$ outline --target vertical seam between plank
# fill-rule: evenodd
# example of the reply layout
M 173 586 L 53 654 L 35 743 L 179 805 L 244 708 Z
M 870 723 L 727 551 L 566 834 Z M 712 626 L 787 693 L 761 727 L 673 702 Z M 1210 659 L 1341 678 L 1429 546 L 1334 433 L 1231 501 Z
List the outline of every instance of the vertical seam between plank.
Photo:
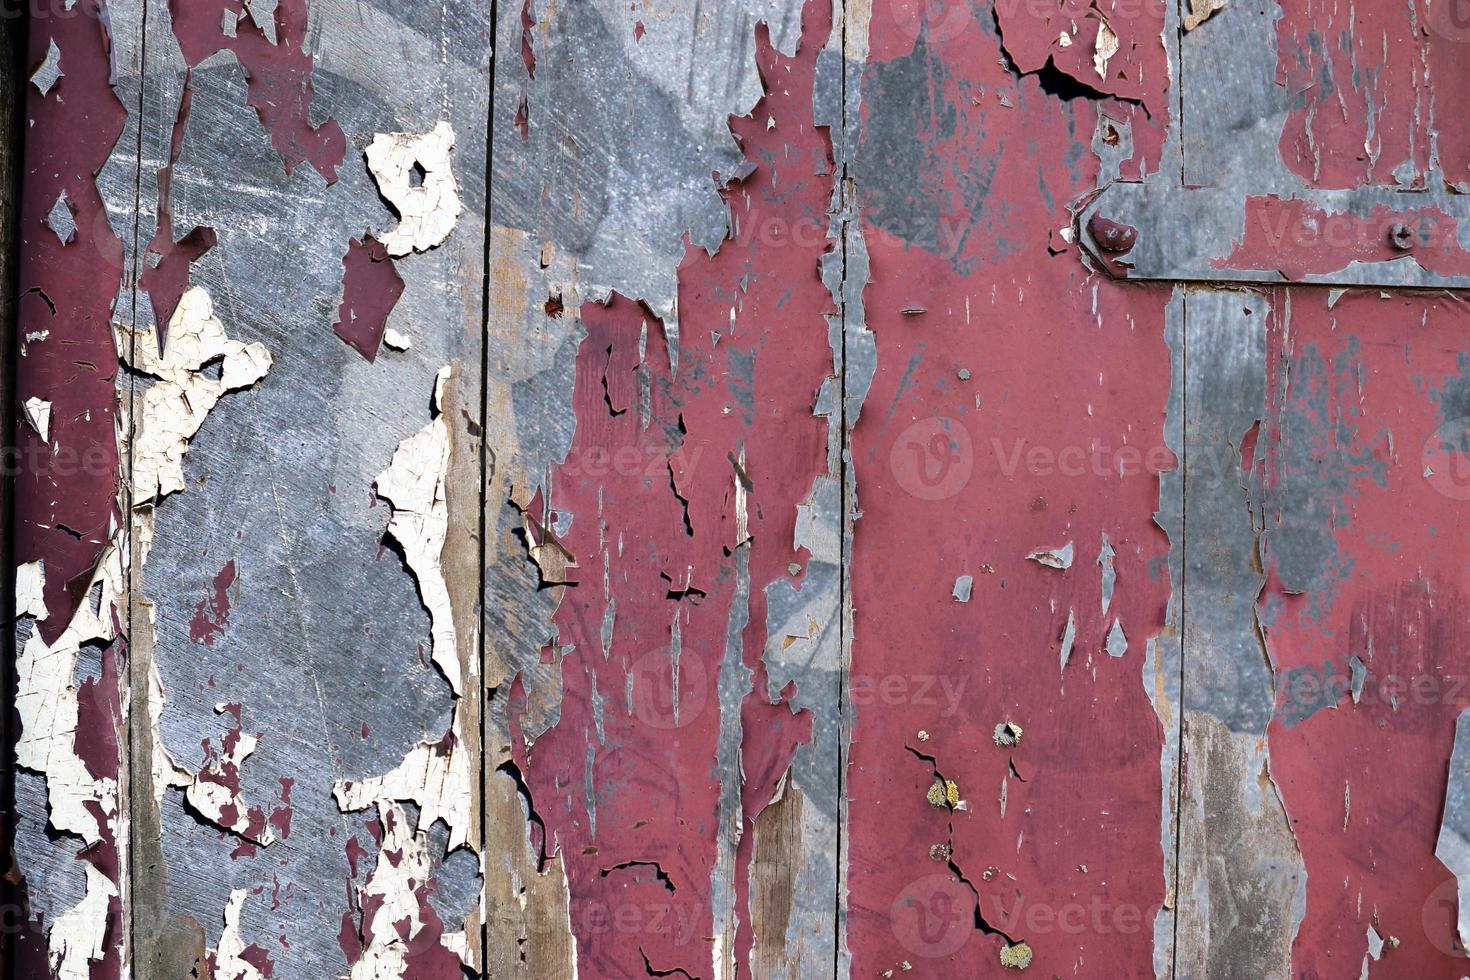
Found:
M 485 697 L 484 680 L 488 675 L 487 646 L 485 623 L 485 599 L 488 586 L 489 481 L 488 398 L 491 243 L 493 225 L 493 177 L 496 77 L 496 57 L 498 45 L 498 0 L 489 0 L 489 62 L 485 69 L 487 109 L 486 114 L 484 164 L 484 220 L 482 236 L 480 391 L 479 562 L 477 651 L 480 683 L 472 695 L 477 698 L 480 750 L 476 792 L 478 799 L 481 866 L 488 869 L 490 839 L 487 815 L 489 802 L 486 790 L 489 773 L 489 749 L 487 743 L 489 699 Z M 490 952 L 490 911 L 487 899 L 489 876 L 482 872 L 479 901 L 481 915 L 479 961 L 487 976 Z
M 10 195 L 9 227 L 0 230 L 4 239 L 3 270 L 4 283 L 0 287 L 0 342 L 4 344 L 0 368 L 0 389 L 5 395 L 0 407 L 0 420 L 8 445 L 16 445 L 20 311 L 21 188 L 25 166 L 25 121 L 27 114 L 29 23 L 24 5 L 7 27 L 0 27 L 7 80 L 5 84 L 14 114 L 4 135 L 9 145 L 3 192 Z M 7 652 L 0 665 L 0 691 L 12 706 L 18 687 L 15 600 L 15 492 L 20 480 L 7 474 L 0 492 L 0 561 L 3 565 L 3 579 L 0 583 L 0 626 Z M 0 712 L 0 805 L 3 809 L 3 848 L 13 865 L 16 824 L 16 745 L 19 735 L 11 707 Z M 14 977 L 14 952 L 0 948 L 0 976 Z M 0 890 L 0 897 L 9 905 L 16 897 L 15 885 L 7 881 Z
M 126 633 L 124 646 L 127 659 L 128 707 L 122 738 L 128 806 L 133 811 L 138 788 L 134 775 L 134 735 L 139 716 L 132 703 L 139 690 L 148 698 L 148 677 L 136 677 L 138 667 L 133 652 L 135 589 L 133 553 L 134 539 L 132 495 L 134 471 L 134 421 L 137 378 L 128 371 L 126 434 L 127 457 L 119 497 L 123 512 L 119 518 L 127 551 L 118 558 L 124 562 L 124 589 Z M 135 121 L 135 170 L 132 251 L 127 285 L 130 301 L 130 327 L 127 339 L 129 364 L 135 364 L 138 305 L 138 277 L 141 213 L 145 107 L 148 82 L 148 0 L 139 0 L 141 8 L 139 29 L 137 117 Z M 137 971 L 135 904 L 132 899 L 135 883 L 134 857 L 137 853 L 138 822 L 130 819 L 127 858 L 122 864 L 119 886 L 123 896 L 122 918 L 126 924 L 122 943 L 126 951 L 126 960 L 135 976 Z
M 1178 977 L 1179 927 L 1183 912 L 1181 864 L 1185 817 L 1184 805 L 1185 741 L 1187 693 L 1187 666 L 1188 488 L 1189 478 L 1188 461 L 1190 440 L 1188 379 L 1189 375 L 1189 348 L 1188 285 L 1180 285 L 1181 296 L 1180 351 L 1181 428 L 1179 553 L 1180 561 L 1178 611 L 1179 688 L 1176 727 L 1176 744 L 1174 810 L 1172 817 L 1174 854 L 1172 891 L 1174 904 L 1169 973 L 1171 980 Z M 1177 67 L 1175 106 L 1178 149 L 1179 185 L 1183 187 L 1187 178 L 1185 118 L 1184 0 L 1177 0 L 1174 39 Z
M 1190 436 L 1189 422 L 1188 365 L 1189 328 L 1187 287 L 1181 287 L 1181 352 L 1180 363 L 1182 444 L 1179 464 L 1181 473 L 1179 542 L 1180 568 L 1178 609 L 1179 615 L 1178 637 L 1180 686 L 1176 725 L 1177 736 L 1174 804 L 1173 933 L 1170 954 L 1170 978 L 1177 977 L 1179 923 L 1184 910 L 1180 891 L 1182 846 L 1184 828 L 1184 785 L 1185 725 L 1187 696 L 1186 641 L 1187 616 L 1188 538 L 1187 532 L 1188 514 L 1187 500 L 1189 476 L 1188 463 Z
M 839 40 L 839 93 L 840 147 L 841 161 L 837 169 L 841 273 L 839 279 L 838 311 L 839 321 L 839 417 L 841 426 L 838 457 L 841 507 L 840 520 L 839 571 L 837 705 L 836 802 L 837 806 L 832 967 L 834 980 L 840 976 L 841 954 L 845 940 L 845 919 L 843 911 L 845 835 L 846 809 L 844 805 L 846 763 L 848 746 L 845 693 L 849 668 L 848 633 L 850 537 L 851 533 L 848 454 L 849 442 L 849 421 L 847 413 L 847 323 L 848 230 L 852 217 L 847 176 L 850 154 L 847 46 L 848 15 L 847 0 L 841 0 Z

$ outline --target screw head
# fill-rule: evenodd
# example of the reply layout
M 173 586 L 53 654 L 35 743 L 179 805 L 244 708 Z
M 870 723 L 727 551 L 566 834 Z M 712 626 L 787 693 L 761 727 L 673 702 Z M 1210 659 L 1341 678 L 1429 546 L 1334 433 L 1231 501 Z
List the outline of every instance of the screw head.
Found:
M 1401 251 L 1408 251 L 1413 249 L 1415 244 L 1415 235 L 1413 230 L 1404 223 L 1395 223 L 1391 228 L 1389 234 L 1390 243 L 1394 249 Z
M 1088 222 L 1088 232 L 1102 251 L 1115 254 L 1128 251 L 1136 244 L 1138 233 L 1136 228 L 1113 220 L 1095 213 Z

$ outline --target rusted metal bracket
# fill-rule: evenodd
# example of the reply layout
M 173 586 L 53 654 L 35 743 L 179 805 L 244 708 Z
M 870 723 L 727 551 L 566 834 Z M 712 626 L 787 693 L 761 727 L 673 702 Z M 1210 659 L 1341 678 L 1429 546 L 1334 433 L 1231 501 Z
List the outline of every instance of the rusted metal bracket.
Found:
M 1181 187 L 1176 179 L 1111 184 L 1077 214 L 1076 238 L 1104 270 L 1119 279 L 1255 283 L 1300 282 L 1342 287 L 1359 286 L 1394 288 L 1470 288 L 1470 197 L 1379 188 L 1344 191 L 1291 191 L 1244 194 L 1236 187 Z

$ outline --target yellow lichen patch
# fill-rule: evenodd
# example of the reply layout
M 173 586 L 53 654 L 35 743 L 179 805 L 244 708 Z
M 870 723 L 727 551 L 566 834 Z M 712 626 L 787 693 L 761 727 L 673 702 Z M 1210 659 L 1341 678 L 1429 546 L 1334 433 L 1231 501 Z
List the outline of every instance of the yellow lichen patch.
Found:
M 1012 945 L 1006 945 L 1001 948 L 1000 955 L 1000 962 L 1003 967 L 1020 970 L 1026 969 L 1032 963 L 1033 951 L 1026 942 L 1019 942 Z
M 933 806 L 955 808 L 960 802 L 959 788 L 955 782 L 948 780 L 937 780 L 930 788 L 927 794 L 928 802 Z

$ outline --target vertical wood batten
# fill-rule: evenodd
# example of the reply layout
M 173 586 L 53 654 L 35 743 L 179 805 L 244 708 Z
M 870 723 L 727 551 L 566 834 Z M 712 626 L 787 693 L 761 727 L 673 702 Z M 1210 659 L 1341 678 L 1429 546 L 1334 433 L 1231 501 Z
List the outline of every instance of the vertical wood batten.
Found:
M 567 972 L 575 930 L 582 969 L 644 970 L 629 937 L 596 932 L 601 873 L 638 876 L 638 869 L 613 869 L 625 857 L 664 854 L 679 891 L 665 906 L 693 900 L 714 924 L 674 952 L 690 968 L 707 954 L 728 970 L 741 928 L 752 929 L 757 959 L 803 974 L 830 975 L 836 956 L 838 726 L 841 494 L 836 480 L 814 497 L 814 522 L 830 532 L 804 565 L 802 588 L 727 585 L 722 601 L 770 611 L 769 623 L 735 619 L 697 639 L 670 635 L 673 610 L 641 612 L 629 601 L 573 641 L 563 619 L 561 645 L 542 656 L 556 611 L 603 590 L 601 576 L 583 570 L 577 587 L 557 585 L 562 569 L 531 564 L 526 553 L 527 511 L 539 522 L 552 495 L 564 527 L 586 534 L 602 519 L 621 527 L 676 501 L 667 466 L 649 481 L 645 507 L 623 501 L 600 514 L 585 457 L 567 455 L 616 447 L 599 416 L 606 407 L 572 404 L 575 380 L 596 358 L 583 339 L 593 320 L 614 331 L 641 319 L 649 340 L 638 373 L 654 379 L 627 411 L 644 414 L 672 371 L 676 386 L 707 376 L 714 391 L 739 388 L 739 377 L 720 368 L 704 376 L 697 354 L 713 335 L 773 338 L 756 368 L 818 354 L 835 393 L 839 373 L 823 314 L 747 314 L 732 332 L 730 308 L 700 309 L 708 296 L 734 299 L 747 285 L 718 264 L 739 253 L 758 263 L 785 243 L 762 240 L 761 217 L 806 221 L 805 212 L 771 207 L 731 230 L 730 210 L 747 212 L 740 190 L 728 204 L 717 191 L 754 167 L 795 183 L 830 170 L 808 157 L 812 118 L 842 142 L 836 95 L 841 59 L 819 66 L 815 94 L 799 87 L 829 41 L 825 29 L 801 38 L 801 3 L 677 4 L 636 10 L 618 2 L 565 5 L 517 2 L 498 5 L 487 399 L 488 478 L 486 607 L 487 683 L 496 689 L 486 743 L 504 745 L 502 762 L 487 766 L 492 879 L 489 901 L 508 975 Z M 581 779 L 543 799 L 512 755 L 526 743 L 548 761 L 557 723 L 570 740 L 569 708 L 594 700 L 562 684 L 580 657 L 601 665 L 610 638 L 611 658 L 681 657 L 685 683 L 699 660 L 700 725 L 719 720 L 719 743 L 692 740 L 683 726 L 602 744 L 592 722 L 576 755 L 590 752 L 598 767 L 584 794 Z M 743 649 L 764 642 L 773 691 L 794 680 L 800 707 L 816 716 L 814 741 L 801 748 L 783 801 L 742 827 L 741 751 L 757 784 L 759 754 L 781 740 L 774 728 L 741 720 Z M 673 810 L 682 790 L 703 793 L 707 778 L 720 781 L 718 828 L 691 825 L 667 837 L 608 822 L 631 778 L 649 799 Z M 730 135 L 764 93 L 757 74 L 762 18 L 783 58 L 802 46 L 801 63 L 767 68 L 777 133 L 743 137 L 760 147 L 747 162 Z M 596 841 L 547 839 L 543 868 L 541 820 L 570 806 L 599 812 Z M 776 280 L 828 303 L 827 269 L 794 248 Z M 652 521 L 626 538 L 653 561 L 679 559 L 683 533 L 661 538 Z M 822 378 L 789 387 L 792 426 L 813 413 Z M 782 452 L 756 446 L 748 463 L 761 479 L 789 468 Z M 620 683 L 599 688 L 607 719 L 630 712 Z M 700 480 L 734 472 L 722 449 L 703 458 Z M 642 933 L 652 970 L 676 965 L 657 950 L 658 927 Z M 687 756 L 670 761 L 662 755 L 676 737 L 688 740 Z M 719 499 L 708 484 L 689 508 L 695 514 Z M 618 759 L 645 749 L 637 770 L 617 771 Z M 832 400 L 831 445 L 840 459 L 841 429 Z M 738 904 L 747 881 L 759 924 Z M 584 877 L 569 893 L 564 877 L 569 863 Z M 639 684 L 658 678 L 643 665 L 629 668 Z M 506 706 L 518 698 L 520 731 L 513 731 Z M 773 530 L 762 542 L 775 549 L 791 543 Z M 571 514 L 565 504 L 574 485 L 584 493 Z M 826 213 L 814 222 L 820 237 L 830 232 Z M 734 578 L 746 575 L 741 558 L 730 558 Z M 690 451 L 702 437 L 691 420 Z M 633 563 L 613 566 L 615 583 Z M 721 533 L 705 522 L 694 535 Z M 717 252 L 707 266 L 698 246 Z
M 138 754 L 196 773 L 236 738 L 257 737 L 256 750 L 238 764 L 240 806 L 265 818 L 271 842 L 220 827 L 176 786 L 138 788 L 137 813 L 157 815 L 141 833 L 156 860 L 138 873 L 141 952 L 162 976 L 218 951 L 228 907 L 240 912 L 236 935 L 250 955 L 270 954 L 277 976 L 330 976 L 378 968 L 393 930 L 371 921 L 373 876 L 397 859 L 417 862 L 410 886 L 426 927 L 414 932 L 409 954 L 445 970 L 463 953 L 478 963 L 479 578 L 478 556 L 485 126 L 489 49 L 478 3 L 283 1 L 263 24 L 241 15 L 229 30 L 218 27 L 228 4 L 149 5 L 140 248 L 155 248 L 139 267 L 153 270 L 187 253 L 185 284 L 207 290 L 227 337 L 262 346 L 273 362 L 259 382 L 223 396 L 188 445 L 185 489 L 134 515 L 138 544 L 137 647 L 148 624 L 163 696 L 156 737 L 148 728 L 146 675 L 135 684 Z M 448 159 L 464 206 L 445 242 L 397 256 L 366 257 L 367 285 L 351 280 L 353 250 L 399 225 L 363 155 L 378 133 L 429 133 L 440 121 L 452 124 L 456 141 Z M 410 501 L 389 498 L 378 482 L 402 448 L 431 428 L 447 441 L 441 490 L 448 530 L 434 567 L 405 565 L 405 543 L 384 528 Z M 412 784 L 423 745 L 449 746 L 470 775 L 462 792 Z M 408 340 L 350 345 L 336 329 L 344 303 Z M 138 337 L 154 329 L 157 294 L 145 290 L 138 303 Z M 442 577 L 449 615 L 433 617 L 426 608 Z M 373 780 L 402 769 L 408 782 L 379 793 Z M 435 804 L 456 808 L 447 821 L 416 823 Z M 191 253 L 195 229 L 211 230 L 218 243 Z M 363 785 L 364 805 L 344 813 L 343 794 Z M 448 367 L 442 402 L 435 404 L 436 376 Z M 253 84 L 270 85 L 261 115 Z M 373 933 L 378 949 L 351 948 Z M 308 92 L 307 103 L 270 94 Z
M 19 353 L 17 341 L 21 181 L 24 139 L 27 22 L 24 5 L 7 1 L 0 8 L 0 429 L 5 465 L 0 475 L 0 649 L 0 738 L 0 868 L 7 872 L 12 868 L 15 821 L 14 731 L 15 661 L 15 576 L 13 558 L 13 475 L 10 471 L 16 419 L 15 378 Z M 12 908 L 18 904 L 15 883 L 8 872 L 0 882 L 0 903 Z M 11 944 L 0 942 L 0 976 L 11 977 Z

